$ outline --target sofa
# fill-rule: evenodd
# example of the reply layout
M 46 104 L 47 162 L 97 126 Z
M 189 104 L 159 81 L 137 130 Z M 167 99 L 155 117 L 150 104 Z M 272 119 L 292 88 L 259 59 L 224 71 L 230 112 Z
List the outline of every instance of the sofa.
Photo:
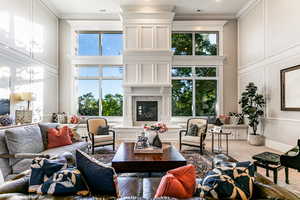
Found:
M 3 176 L 6 181 L 14 177 L 18 174 L 30 168 L 30 166 L 33 157 L 36 157 L 36 155 L 50 156 L 54 155 L 60 155 L 66 152 L 71 152 L 69 153 L 75 154 L 76 149 L 86 151 L 88 147 L 88 143 L 83 140 L 79 140 L 69 145 L 48 149 L 47 148 L 47 128 L 55 128 L 60 125 L 56 123 L 40 123 L 38 124 L 28 125 L 8 128 L 0 130 L 0 168 Z M 22 134 L 29 136 L 28 138 L 32 137 L 31 141 L 25 140 L 26 137 L 24 136 L 24 141 L 20 141 L 24 147 L 24 152 L 20 152 L 19 143 L 14 140 L 22 140 Z M 6 137 L 7 132 L 12 133 L 21 133 L 15 138 L 9 138 L 13 141 L 9 144 L 7 143 L 8 139 Z M 16 148 L 19 148 L 19 150 L 15 152 L 14 151 L 13 145 L 17 145 Z M 30 149 L 26 148 L 27 144 Z M 32 150 L 32 152 L 29 151 Z
M 69 199 L 85 199 L 90 200 L 95 199 L 113 199 L 117 197 L 101 196 L 90 196 L 86 197 L 78 196 L 51 196 L 47 195 L 27 194 L 29 182 L 30 172 L 29 170 L 25 172 L 20 174 L 15 180 L 8 181 L 1 185 L 0 186 L 0 200 L 6 200 L 11 199 L 15 200 L 34 199 L 50 200 Z M 160 183 L 161 177 L 142 177 L 118 176 L 119 197 L 120 199 L 129 200 L 136 199 L 140 200 L 153 199 L 155 195 L 157 189 Z M 280 200 L 278 199 L 300 200 L 297 196 L 291 192 L 273 183 L 264 177 L 258 174 L 256 174 L 255 178 L 253 199 L 273 199 Z M 189 199 L 193 200 L 196 199 L 200 199 L 200 191 L 196 191 L 193 197 Z M 216 166 L 221 163 L 219 158 L 214 164 Z M 197 178 L 197 183 L 201 183 L 201 180 Z M 162 199 L 169 199 L 167 198 L 159 198 Z

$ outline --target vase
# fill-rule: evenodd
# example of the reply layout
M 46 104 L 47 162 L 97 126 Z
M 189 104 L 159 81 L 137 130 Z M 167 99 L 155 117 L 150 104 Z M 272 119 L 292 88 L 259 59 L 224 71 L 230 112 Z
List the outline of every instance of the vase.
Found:
M 150 135 L 148 140 L 150 145 L 155 147 L 162 148 L 162 143 L 160 139 L 159 134 L 156 130 L 154 133 Z

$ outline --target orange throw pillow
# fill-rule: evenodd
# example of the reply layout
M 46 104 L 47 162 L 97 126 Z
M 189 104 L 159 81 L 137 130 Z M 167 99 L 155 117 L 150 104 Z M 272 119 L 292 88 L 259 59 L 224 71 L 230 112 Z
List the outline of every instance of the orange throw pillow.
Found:
M 48 148 L 52 148 L 56 147 L 69 145 L 72 144 L 71 135 L 72 133 L 70 129 L 66 126 L 62 127 L 64 128 L 58 129 L 52 128 L 48 129 Z
M 178 198 L 191 198 L 193 195 L 195 191 L 196 185 L 196 170 L 194 166 L 192 165 L 189 165 L 185 166 L 168 171 L 167 174 L 162 179 L 158 188 L 156 192 L 155 198 L 161 197 L 164 196 Z

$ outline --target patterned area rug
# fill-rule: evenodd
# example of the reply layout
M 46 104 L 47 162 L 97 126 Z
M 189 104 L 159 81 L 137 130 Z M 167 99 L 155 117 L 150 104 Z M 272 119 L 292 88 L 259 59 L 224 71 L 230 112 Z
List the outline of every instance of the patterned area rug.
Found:
M 188 164 L 192 164 L 197 167 L 196 168 L 197 174 L 197 178 L 203 178 L 207 172 L 207 171 L 211 169 L 212 163 L 213 154 L 211 152 L 205 151 L 204 151 L 203 155 L 200 155 L 199 150 L 190 149 L 188 150 L 184 150 L 180 153 L 186 158 Z M 101 162 L 107 164 L 111 164 L 111 162 L 115 154 L 115 152 L 111 150 L 107 149 L 101 149 L 97 151 L 96 150 L 96 154 L 92 156 Z M 128 176 L 128 174 L 121 174 L 124 176 Z

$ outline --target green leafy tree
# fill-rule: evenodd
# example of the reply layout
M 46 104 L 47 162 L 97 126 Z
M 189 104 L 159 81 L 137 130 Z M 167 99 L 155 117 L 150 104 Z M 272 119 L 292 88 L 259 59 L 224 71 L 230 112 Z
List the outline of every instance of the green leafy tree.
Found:
M 113 94 L 108 94 L 106 95 L 105 96 L 103 100 L 102 98 L 102 115 L 105 116 L 122 116 L 123 98 L 124 97 L 120 94 L 111 95 Z
M 190 33 L 173 33 L 172 36 L 172 47 L 174 50 L 174 55 L 192 55 L 193 50 L 192 49 L 192 34 Z
M 195 34 L 195 54 L 198 55 L 217 55 L 217 44 L 212 44 L 210 40 L 209 39 L 209 34 Z
M 250 82 L 246 87 L 246 91 L 242 93 L 242 97 L 240 101 L 239 102 L 241 105 L 242 110 L 242 114 L 248 118 L 249 120 L 249 125 L 253 130 L 253 134 L 256 135 L 258 124 L 259 126 L 259 118 L 264 115 L 264 111 L 265 101 L 263 95 L 260 94 L 259 95 L 257 91 L 258 89 L 253 82 Z
M 79 114 L 85 116 L 98 116 L 99 114 L 99 100 L 95 98 L 91 92 L 86 94 L 85 94 L 79 97 Z
M 217 81 L 215 80 L 197 80 L 196 83 L 196 115 L 199 116 L 212 116 L 216 115 L 215 104 L 216 106 L 217 96 Z
M 192 114 L 192 81 L 190 80 L 173 80 L 172 83 L 172 115 L 175 116 L 191 116 Z

